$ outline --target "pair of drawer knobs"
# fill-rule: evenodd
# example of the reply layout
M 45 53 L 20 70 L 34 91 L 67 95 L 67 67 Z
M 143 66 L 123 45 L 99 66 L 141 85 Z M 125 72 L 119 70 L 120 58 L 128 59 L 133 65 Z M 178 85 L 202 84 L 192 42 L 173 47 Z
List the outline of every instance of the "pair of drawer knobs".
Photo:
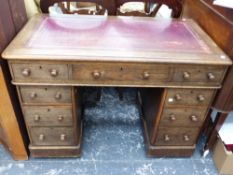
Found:
M 29 77 L 31 74 L 31 70 L 26 68 L 22 70 L 22 75 L 26 77 Z M 53 69 L 50 70 L 50 74 L 53 78 L 54 77 L 58 76 L 59 72 L 57 71 L 59 70 Z
M 54 97 L 55 99 L 60 100 L 62 98 L 62 94 L 59 92 L 57 92 Z M 33 99 L 34 99 L 38 96 L 36 92 L 33 92 L 30 94 L 30 98 Z
M 165 142 L 169 142 L 171 139 L 169 135 L 167 134 L 164 135 L 164 140 Z M 183 135 L 183 140 L 186 142 L 190 141 L 190 139 L 188 135 Z
M 99 79 L 101 76 L 102 75 L 101 72 L 97 71 L 94 71 L 92 74 L 92 75 L 94 79 Z M 148 80 L 150 76 L 149 72 L 145 72 L 147 71 L 143 72 L 142 78 L 146 80 L 147 78 Z
M 200 93 L 197 97 L 197 100 L 201 102 L 203 102 L 205 99 L 205 97 L 201 94 Z M 175 97 L 176 102 L 177 101 L 181 101 L 182 100 L 182 96 L 180 94 L 176 94 Z
M 191 78 L 191 74 L 188 72 L 183 72 L 183 78 L 187 80 Z M 213 73 L 209 72 L 208 74 L 207 72 L 207 78 L 210 80 L 215 80 L 215 77 Z
M 42 141 L 46 140 L 45 139 L 45 135 L 44 134 L 40 134 L 39 136 L 39 140 Z M 65 134 L 61 134 L 60 136 L 60 140 L 63 141 L 67 140 L 66 139 L 66 135 Z
M 196 115 L 192 115 L 189 117 L 191 121 L 196 122 L 198 121 L 198 117 Z M 169 120 L 172 121 L 176 121 L 176 118 L 175 114 L 170 114 L 169 116 Z
M 34 121 L 36 121 L 36 122 L 40 121 L 41 117 L 39 115 L 35 115 L 34 117 Z M 60 114 L 57 118 L 57 120 L 61 122 L 62 120 L 63 122 L 64 117 L 61 115 Z

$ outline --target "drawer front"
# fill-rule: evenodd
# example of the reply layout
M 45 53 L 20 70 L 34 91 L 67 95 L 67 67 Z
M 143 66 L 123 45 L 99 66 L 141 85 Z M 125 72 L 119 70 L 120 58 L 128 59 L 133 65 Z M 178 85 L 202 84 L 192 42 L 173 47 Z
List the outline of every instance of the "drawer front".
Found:
M 171 127 L 175 126 L 192 127 L 198 127 L 202 126 L 207 108 L 165 108 L 163 111 L 160 123 L 160 126 L 166 126 Z
M 70 145 L 74 145 L 75 143 L 74 133 L 73 128 L 63 127 L 31 127 L 30 130 L 31 141 L 32 145 L 43 145 L 53 146 Z
M 164 146 L 189 146 L 195 144 L 196 142 L 197 137 L 199 133 L 200 128 L 193 128 L 193 129 L 181 127 L 174 128 L 166 127 L 160 127 L 158 133 L 155 145 Z
M 222 81 L 225 72 L 225 68 L 224 67 L 216 66 L 193 66 L 192 67 L 186 66 L 180 66 L 176 68 L 175 69 L 172 80 L 174 82 L 182 82 L 187 83 L 200 82 L 204 84 L 207 84 L 212 85 L 210 84 L 216 85 L 220 85 Z
M 72 126 L 73 124 L 73 114 L 72 107 L 70 106 L 59 107 L 51 106 L 25 106 L 21 109 L 23 109 L 24 117 L 26 122 L 28 126 Z
M 72 91 L 70 87 L 66 87 L 46 86 L 20 86 L 19 89 L 20 94 L 22 103 L 64 103 L 71 103 L 72 101 Z
M 208 106 L 208 105 L 212 99 L 212 98 L 214 91 L 215 90 L 203 89 L 169 89 L 168 92 L 165 103 L 166 103 L 166 106 L 171 105 L 197 105 L 205 107 Z
M 73 65 L 71 79 L 78 80 L 79 83 L 86 84 L 92 83 L 92 84 L 115 85 L 130 85 L 128 86 L 137 85 L 152 85 L 161 84 L 161 82 L 167 82 L 169 74 L 169 67 L 166 65 L 141 64 L 127 63 L 81 63 Z
M 42 64 L 30 63 L 26 64 L 15 63 L 11 64 L 12 72 L 13 75 L 12 76 L 15 81 L 24 81 L 37 82 L 40 80 L 45 80 L 50 82 L 60 80 L 68 80 L 68 67 L 65 63 L 64 65 L 60 64 Z

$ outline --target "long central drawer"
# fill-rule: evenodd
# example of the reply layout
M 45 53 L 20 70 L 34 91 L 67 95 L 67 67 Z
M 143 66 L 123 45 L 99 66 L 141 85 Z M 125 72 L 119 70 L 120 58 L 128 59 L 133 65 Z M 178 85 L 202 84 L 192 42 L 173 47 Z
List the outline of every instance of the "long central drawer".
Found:
M 89 63 L 80 63 L 72 65 L 71 79 L 86 84 L 108 84 L 119 85 L 117 84 L 126 85 L 146 85 L 144 84 L 152 85 L 157 83 L 166 82 L 169 80 L 170 72 L 169 66 L 165 65 L 155 64 L 157 65 L 149 64 L 124 63 L 97 63 L 93 64 Z

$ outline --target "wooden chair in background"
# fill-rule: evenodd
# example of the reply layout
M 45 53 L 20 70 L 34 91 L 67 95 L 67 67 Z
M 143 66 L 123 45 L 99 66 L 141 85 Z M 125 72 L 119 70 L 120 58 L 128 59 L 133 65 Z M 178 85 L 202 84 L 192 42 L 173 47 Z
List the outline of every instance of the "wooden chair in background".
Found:
M 180 17 L 182 10 L 182 1 L 180 0 L 115 0 L 116 4 L 116 8 L 117 10 L 116 14 L 118 15 L 129 16 L 136 16 L 151 17 L 155 17 L 162 6 L 162 5 L 166 5 L 168 8 L 172 10 L 171 16 L 172 18 L 176 18 Z M 126 3 L 130 3 L 131 2 L 139 2 L 144 3 L 144 10 L 137 11 L 135 10 L 124 12 L 122 12 L 120 8 Z
M 63 14 L 71 14 L 90 15 L 103 15 L 106 13 L 106 9 L 105 9 L 101 0 L 41 0 L 40 3 L 41 11 L 44 13 L 49 13 L 49 7 L 53 6 L 55 3 L 60 8 Z

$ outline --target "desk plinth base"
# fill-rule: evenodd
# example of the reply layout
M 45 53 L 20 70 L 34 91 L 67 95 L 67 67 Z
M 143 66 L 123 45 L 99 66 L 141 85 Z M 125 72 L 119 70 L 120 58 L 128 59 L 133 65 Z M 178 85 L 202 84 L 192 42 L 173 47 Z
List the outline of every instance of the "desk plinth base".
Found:
M 195 149 L 196 145 L 188 146 L 155 146 L 150 144 L 148 132 L 146 123 L 142 116 L 142 122 L 144 133 L 144 139 L 146 151 L 147 156 L 150 157 L 188 157 L 192 156 L 193 153 Z
M 39 158 L 48 157 L 80 157 L 81 155 L 81 147 L 80 145 L 72 146 L 35 146 L 29 145 L 29 149 L 32 157 L 41 157 Z

